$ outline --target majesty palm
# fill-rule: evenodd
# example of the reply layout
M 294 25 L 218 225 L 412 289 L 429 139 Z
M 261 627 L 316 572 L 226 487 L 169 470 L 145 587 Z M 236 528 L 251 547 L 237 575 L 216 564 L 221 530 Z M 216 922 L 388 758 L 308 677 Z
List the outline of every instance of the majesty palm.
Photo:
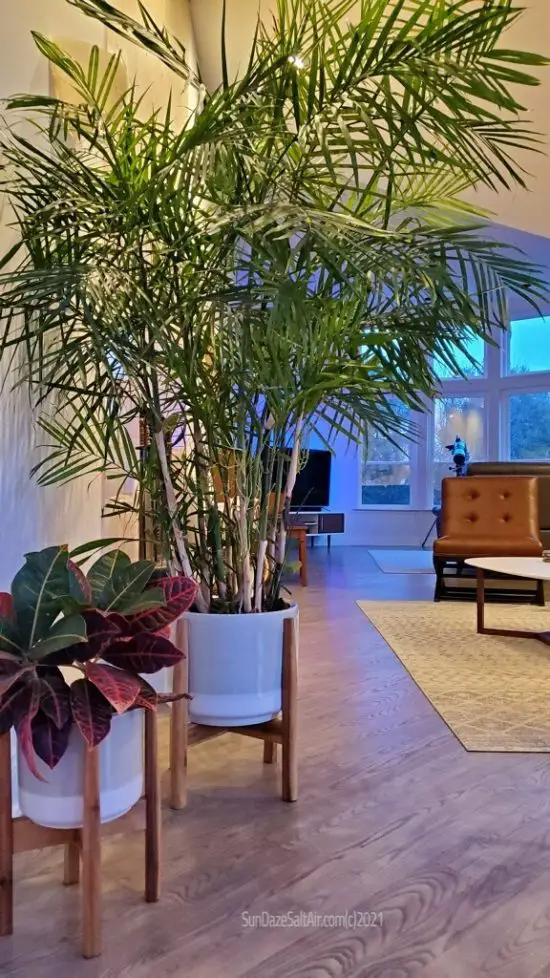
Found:
M 466 191 L 482 184 L 505 189 L 524 180 L 513 156 L 517 149 L 538 146 L 514 92 L 537 82 L 525 69 L 546 63 L 543 58 L 501 46 L 501 35 L 520 13 L 509 0 L 363 0 L 278 0 L 275 23 L 258 27 L 247 68 L 239 79 L 229 79 L 222 43 L 222 85 L 206 96 L 187 63 L 184 49 L 141 8 L 140 24 L 101 0 L 66 0 L 164 61 L 178 83 L 196 87 L 199 106 L 183 127 L 175 124 L 170 102 L 148 118 L 134 86 L 115 99 L 118 57 L 101 71 L 96 51 L 83 67 L 55 45 L 37 36 L 42 53 L 73 81 L 76 104 L 25 96 L 12 99 L 13 119 L 3 139 L 5 186 L 15 210 L 19 242 L 3 261 L 3 357 L 23 353 L 24 366 L 16 381 L 30 383 L 39 419 L 52 444 L 37 473 L 44 484 L 95 472 L 134 477 L 140 490 L 135 505 L 152 513 L 157 545 L 172 564 L 201 581 L 200 610 L 258 611 L 277 606 L 290 499 L 302 448 L 312 430 L 329 442 L 337 431 L 359 440 L 369 424 L 391 433 L 402 427 L 387 395 L 418 408 L 435 390 L 432 356 L 453 367 L 472 333 L 488 339 L 506 323 L 506 296 L 511 291 L 534 302 L 545 288 L 535 269 L 501 246 L 484 228 L 484 218 L 463 202 Z M 21 111 L 37 125 L 39 138 L 30 142 L 16 127 Z M 130 434 L 139 421 L 145 439 L 140 452 Z

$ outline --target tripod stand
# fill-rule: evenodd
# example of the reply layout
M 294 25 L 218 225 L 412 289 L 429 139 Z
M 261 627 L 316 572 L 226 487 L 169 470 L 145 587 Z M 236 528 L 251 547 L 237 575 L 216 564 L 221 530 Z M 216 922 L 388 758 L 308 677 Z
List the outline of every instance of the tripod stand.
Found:
M 432 508 L 432 512 L 434 515 L 434 519 L 423 540 L 421 547 L 422 551 L 424 549 L 429 538 L 431 534 L 435 528 L 437 524 L 438 517 L 441 511 L 441 506 L 435 506 Z
M 449 471 L 453 472 L 456 477 L 465 477 L 467 474 L 469 455 L 466 448 L 466 453 L 455 458 L 454 465 L 449 467 Z M 434 519 L 423 540 L 421 547 L 423 551 L 429 538 L 436 526 L 441 512 L 441 505 L 435 505 L 431 508 Z M 446 446 L 450 451 L 455 446 Z

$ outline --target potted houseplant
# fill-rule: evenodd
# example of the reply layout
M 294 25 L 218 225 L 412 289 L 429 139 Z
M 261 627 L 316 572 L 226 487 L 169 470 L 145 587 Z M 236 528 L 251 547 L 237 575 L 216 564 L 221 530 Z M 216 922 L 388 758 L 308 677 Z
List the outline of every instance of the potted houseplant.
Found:
M 273 24 L 260 21 L 248 64 L 238 79 L 229 79 L 222 49 L 222 84 L 206 94 L 179 44 L 142 8 L 139 23 L 104 0 L 67 0 L 72 5 L 161 60 L 177 84 L 194 87 L 197 107 L 184 125 L 175 124 L 170 102 L 146 118 L 136 86 L 116 97 L 117 55 L 100 71 L 97 52 L 82 66 L 52 42 L 36 35 L 39 50 L 72 82 L 74 101 L 22 95 L 10 107 L 32 117 L 43 141 L 32 144 L 10 123 L 0 146 L 7 164 L 4 185 L 15 211 L 18 241 L 2 261 L 2 356 L 21 348 L 23 367 L 15 382 L 30 384 L 49 449 L 34 473 L 44 485 L 96 473 L 137 484 L 135 504 L 116 494 L 112 513 L 136 509 L 154 557 L 199 585 L 189 620 L 192 715 L 203 722 L 237 725 L 262 720 L 279 709 L 282 621 L 297 614 L 281 591 L 290 503 L 298 468 L 312 432 L 329 445 L 338 432 L 358 443 L 371 425 L 391 435 L 405 426 L 388 395 L 419 410 L 437 388 L 433 357 L 457 371 L 472 333 L 487 339 L 506 324 L 506 295 L 510 290 L 534 302 L 546 289 L 536 270 L 498 242 L 463 194 L 478 185 L 507 186 L 523 179 L 512 152 L 536 143 L 514 92 L 537 81 L 527 71 L 546 59 L 500 45 L 500 36 L 517 13 L 511 6 L 456 0 L 429 6 L 422 0 L 358 6 L 351 0 L 278 0 Z
M 134 563 L 119 549 L 100 555 L 86 575 L 70 557 L 67 547 L 53 547 L 26 555 L 24 564 L 14 578 L 10 593 L 0 593 L 0 732 L 16 731 L 19 751 L 19 803 L 22 813 L 41 825 L 59 828 L 82 826 L 84 754 L 87 748 L 100 747 L 100 800 L 102 821 L 111 821 L 128 811 L 141 796 L 143 783 L 142 710 L 153 710 L 171 697 L 157 693 L 144 677 L 179 661 L 184 655 L 162 632 L 192 604 L 197 586 L 186 577 L 155 579 L 153 563 L 142 561 Z

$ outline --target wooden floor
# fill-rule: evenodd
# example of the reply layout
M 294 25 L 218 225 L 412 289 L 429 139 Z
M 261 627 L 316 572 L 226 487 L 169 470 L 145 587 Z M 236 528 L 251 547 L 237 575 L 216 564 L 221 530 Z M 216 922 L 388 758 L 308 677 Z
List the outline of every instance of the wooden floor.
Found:
M 22 857 L 17 864 L 16 935 L 0 942 L 0 975 L 23 978 L 334 978 L 550 978 L 550 755 L 467 754 L 357 608 L 354 599 L 431 599 L 432 579 L 429 575 L 383 575 L 364 548 L 317 548 L 312 557 L 308 590 L 294 589 L 301 605 L 301 778 L 299 803 L 289 806 L 278 799 L 275 770 L 261 767 L 261 745 L 231 736 L 193 748 L 190 759 L 192 790 L 188 809 L 182 813 L 164 812 L 164 892 L 160 905 L 141 904 L 142 854 L 140 835 L 112 839 L 104 846 L 104 953 L 101 959 L 85 963 L 78 955 L 79 892 L 61 887 L 61 852 Z M 252 915 L 296 913 L 345 914 L 355 910 L 376 917 L 357 918 L 357 927 L 245 927 Z

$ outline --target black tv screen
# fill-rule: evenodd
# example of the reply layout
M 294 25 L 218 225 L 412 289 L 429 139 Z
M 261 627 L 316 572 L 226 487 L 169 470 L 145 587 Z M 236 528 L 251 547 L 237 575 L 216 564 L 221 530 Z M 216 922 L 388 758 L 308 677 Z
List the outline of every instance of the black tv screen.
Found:
M 299 509 L 327 507 L 330 503 L 330 483 L 332 455 L 329 451 L 321 450 L 310 450 L 306 462 L 299 472 L 297 478 L 291 501 L 291 509 Z

